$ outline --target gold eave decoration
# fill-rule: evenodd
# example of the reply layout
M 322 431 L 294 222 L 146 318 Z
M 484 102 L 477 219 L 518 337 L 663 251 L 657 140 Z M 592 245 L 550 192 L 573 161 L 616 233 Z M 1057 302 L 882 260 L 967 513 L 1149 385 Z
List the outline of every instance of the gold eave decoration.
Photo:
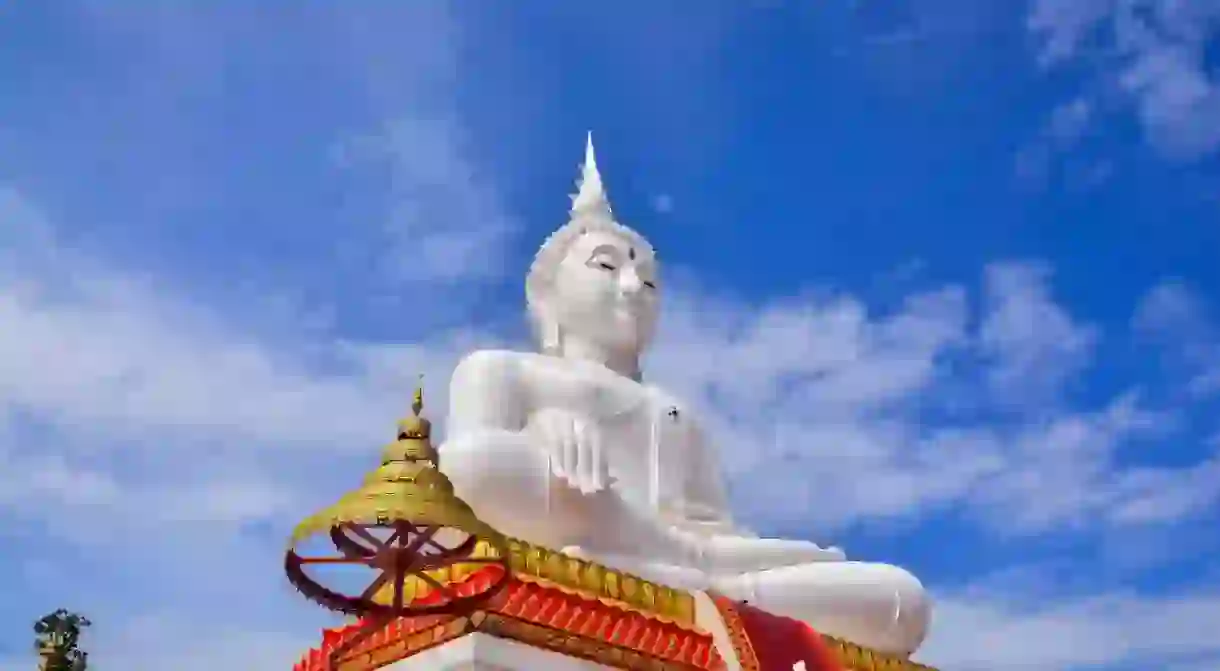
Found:
M 514 575 L 519 579 L 553 587 L 587 599 L 592 599 L 690 629 L 697 629 L 695 622 L 695 599 L 689 592 L 665 586 L 588 561 L 515 539 L 507 539 L 509 565 Z
M 935 668 L 893 655 L 889 655 L 837 638 L 829 636 L 822 636 L 827 645 L 846 671 L 937 671 Z

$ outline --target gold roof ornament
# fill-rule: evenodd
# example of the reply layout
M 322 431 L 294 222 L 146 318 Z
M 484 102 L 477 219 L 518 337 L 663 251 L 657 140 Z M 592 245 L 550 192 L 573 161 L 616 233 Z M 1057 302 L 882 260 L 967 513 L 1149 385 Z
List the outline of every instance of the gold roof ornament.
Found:
M 502 588 L 509 578 L 507 540 L 497 531 L 480 520 L 466 503 L 456 496 L 452 484 L 439 468 L 439 454 L 431 441 L 431 424 L 423 415 L 423 386 L 415 391 L 411 415 L 399 421 L 397 439 L 383 449 L 382 464 L 365 477 L 361 487 L 342 496 L 337 502 L 302 521 L 294 530 L 285 559 L 285 571 L 291 583 L 308 598 L 329 609 L 357 616 L 389 617 L 471 612 Z M 311 575 L 305 567 L 321 569 L 328 565 L 363 566 L 376 574 L 361 594 L 348 594 Z M 297 551 L 306 540 L 327 535 L 339 556 L 304 556 Z M 458 579 L 480 572 L 494 579 L 477 581 L 481 589 L 459 589 Z

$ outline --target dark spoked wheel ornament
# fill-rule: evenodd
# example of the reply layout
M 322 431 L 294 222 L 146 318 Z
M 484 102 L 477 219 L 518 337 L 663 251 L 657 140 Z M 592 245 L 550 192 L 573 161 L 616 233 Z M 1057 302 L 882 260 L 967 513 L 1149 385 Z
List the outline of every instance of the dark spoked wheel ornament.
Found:
M 457 542 L 444 543 L 441 539 L 457 535 L 449 528 L 443 535 L 441 527 L 398 521 L 382 525 L 346 523 L 331 528 L 330 536 L 341 553 L 333 556 L 303 556 L 291 549 L 285 557 L 285 570 L 289 579 L 302 594 L 329 609 L 355 616 L 397 617 L 441 614 L 467 615 L 502 587 L 508 578 L 504 556 L 480 556 L 475 553 L 480 538 L 464 532 Z M 325 569 L 334 566 L 366 567 L 369 580 L 360 593 L 348 592 L 328 582 L 324 577 Z M 453 574 L 464 576 L 488 568 L 487 580 L 464 582 L 447 582 L 432 575 L 446 568 Z

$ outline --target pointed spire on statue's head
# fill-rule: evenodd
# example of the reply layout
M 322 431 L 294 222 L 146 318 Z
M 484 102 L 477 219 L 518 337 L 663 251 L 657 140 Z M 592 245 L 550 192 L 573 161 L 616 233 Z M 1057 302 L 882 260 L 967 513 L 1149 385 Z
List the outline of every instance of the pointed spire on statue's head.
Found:
M 622 237 L 630 241 L 630 247 L 655 257 L 651 244 L 637 232 L 616 220 L 611 210 L 597 164 L 590 131 L 586 142 L 585 157 L 578 192 L 572 199 L 573 203 L 569 221 L 548 237 L 537 253 L 526 278 L 527 306 L 538 330 L 543 352 L 549 351 L 556 340 L 552 315 L 547 314 L 549 297 L 554 293 L 556 273 L 575 242 L 587 234 L 594 233 L 609 234 Z
M 573 215 L 598 213 L 607 215 L 611 215 L 611 209 L 596 161 L 591 130 L 587 136 L 585 156 L 580 179 L 578 183 L 578 193 L 572 197 L 572 211 Z

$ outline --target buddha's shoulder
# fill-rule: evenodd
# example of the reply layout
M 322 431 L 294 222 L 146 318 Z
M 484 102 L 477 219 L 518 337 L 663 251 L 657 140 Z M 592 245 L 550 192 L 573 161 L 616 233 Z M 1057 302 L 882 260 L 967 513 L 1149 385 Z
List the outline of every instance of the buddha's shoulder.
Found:
M 507 350 L 488 349 L 472 352 L 459 362 L 453 373 L 453 385 L 463 387 L 502 388 L 543 393 L 566 393 L 574 387 L 607 387 L 629 385 L 633 388 L 642 389 L 636 382 L 609 372 L 599 366 L 584 364 L 545 354 Z
M 475 350 L 465 356 L 458 364 L 454 372 L 454 377 L 478 377 L 485 378 L 489 376 L 500 378 L 507 376 L 513 378 L 528 377 L 531 372 L 554 365 L 554 358 L 537 353 L 498 349 Z

